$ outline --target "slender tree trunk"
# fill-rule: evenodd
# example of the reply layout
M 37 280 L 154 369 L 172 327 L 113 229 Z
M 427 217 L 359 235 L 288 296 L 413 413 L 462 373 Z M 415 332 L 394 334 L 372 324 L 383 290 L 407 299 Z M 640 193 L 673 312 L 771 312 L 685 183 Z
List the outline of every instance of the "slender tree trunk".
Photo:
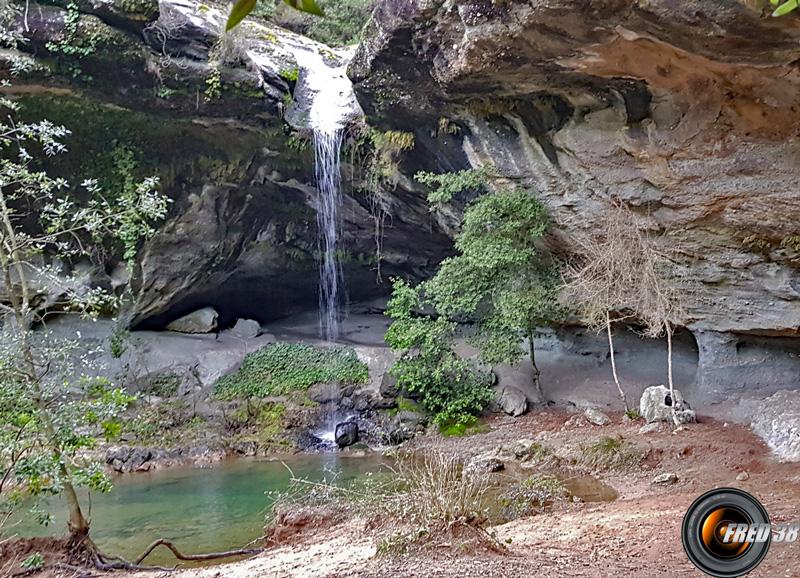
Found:
M 670 396 L 672 403 L 671 409 L 672 417 L 675 426 L 679 426 L 680 424 L 677 414 L 676 401 L 674 390 L 672 354 L 672 330 L 670 322 L 666 320 L 665 324 L 668 349 L 668 381 Z
M 535 352 L 535 348 L 533 327 L 529 326 L 528 330 L 529 352 L 532 368 L 532 383 L 542 403 L 546 402 L 541 385 L 540 371 L 536 363 Z
M 27 379 L 37 406 L 43 429 L 54 456 L 58 463 L 63 485 L 63 493 L 66 499 L 69 511 L 68 527 L 72 537 L 82 541 L 88 535 L 89 523 L 83 513 L 74 487 L 71 481 L 69 466 L 58 443 L 55 428 L 50 417 L 41 383 L 41 377 L 37 368 L 30 336 L 31 315 L 30 290 L 24 268 L 24 263 L 3 191 L 0 188 L 0 219 L 3 229 L 0 233 L 0 264 L 14 313 L 16 326 L 13 330 L 19 342 L 22 363 L 21 372 Z M 12 269 L 18 275 L 16 288 L 13 283 Z
M 611 326 L 610 312 L 606 311 L 606 325 L 612 371 L 613 377 L 621 399 L 623 403 L 625 411 L 629 411 L 629 407 L 626 395 L 621 386 L 617 373 Z

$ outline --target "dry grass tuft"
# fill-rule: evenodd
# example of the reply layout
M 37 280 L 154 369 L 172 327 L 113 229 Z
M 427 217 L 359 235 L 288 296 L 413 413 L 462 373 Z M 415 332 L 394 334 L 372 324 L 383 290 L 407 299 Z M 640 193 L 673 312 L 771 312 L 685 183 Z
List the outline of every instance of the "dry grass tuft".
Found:
M 268 535 L 274 535 L 278 526 L 288 518 L 314 520 L 312 512 L 324 509 L 328 518 L 341 521 L 358 518 L 365 520 L 379 542 L 379 554 L 397 554 L 428 546 L 439 547 L 456 547 L 460 549 L 503 551 L 504 547 L 485 529 L 489 522 L 489 507 L 491 499 L 488 474 L 467 472 L 458 458 L 439 449 L 429 449 L 399 457 L 395 465 L 387 467 L 387 473 L 367 476 L 348 484 L 337 484 L 334 480 L 318 482 L 294 478 L 288 491 L 279 495 L 272 506 L 268 522 Z
M 581 455 L 577 462 L 581 465 L 596 469 L 628 470 L 638 466 L 645 456 L 644 451 L 635 445 L 618 437 L 603 436 L 594 442 L 581 446 Z

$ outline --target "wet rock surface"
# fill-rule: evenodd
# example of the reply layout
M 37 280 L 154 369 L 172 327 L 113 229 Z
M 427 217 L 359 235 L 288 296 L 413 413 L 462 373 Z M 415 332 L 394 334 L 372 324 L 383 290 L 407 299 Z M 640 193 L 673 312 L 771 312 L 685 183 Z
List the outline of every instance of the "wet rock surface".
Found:
M 335 443 L 341 448 L 350 446 L 359 441 L 359 432 L 358 423 L 350 421 L 337 424 L 335 430 Z

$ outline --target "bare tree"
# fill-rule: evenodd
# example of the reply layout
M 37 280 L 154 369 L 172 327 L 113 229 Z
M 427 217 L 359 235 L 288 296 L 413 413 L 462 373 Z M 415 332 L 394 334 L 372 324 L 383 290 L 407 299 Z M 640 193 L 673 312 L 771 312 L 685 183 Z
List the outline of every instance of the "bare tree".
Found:
M 674 400 L 674 384 L 672 366 L 672 336 L 674 326 L 685 318 L 680 287 L 670 276 L 671 256 L 657 246 L 654 238 L 642 227 L 637 224 L 636 216 L 620 202 L 613 202 L 592 233 L 577 237 L 578 249 L 576 257 L 567 267 L 565 294 L 578 309 L 584 322 L 590 327 L 599 331 L 605 329 L 607 335 L 613 378 L 627 412 L 630 408 L 618 376 L 612 330 L 612 321 L 635 320 L 645 325 L 645 335 L 656 338 L 666 333 L 668 348 L 668 378 L 671 395 Z M 677 422 L 673 403 L 673 418 Z

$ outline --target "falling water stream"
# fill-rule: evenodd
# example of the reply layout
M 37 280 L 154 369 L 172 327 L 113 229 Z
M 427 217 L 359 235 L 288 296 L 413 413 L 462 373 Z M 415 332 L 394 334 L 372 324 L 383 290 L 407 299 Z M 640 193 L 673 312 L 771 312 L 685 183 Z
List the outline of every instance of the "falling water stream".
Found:
M 342 200 L 340 154 L 346 123 L 360 110 L 353 94 L 352 85 L 346 74 L 347 56 L 332 66 L 317 51 L 298 51 L 295 56 L 301 72 L 299 82 L 306 99 L 311 101 L 308 111 L 308 123 L 313 132 L 315 156 L 317 246 L 319 255 L 319 336 L 329 343 L 336 343 L 340 337 L 340 325 L 345 296 L 340 253 Z M 322 430 L 316 432 L 316 436 L 334 447 L 336 424 L 347 416 L 337 415 L 335 406 L 331 403 Z
M 339 338 L 342 305 L 345 300 L 341 264 L 338 257 L 341 228 L 341 216 L 340 211 L 342 203 L 341 186 L 340 153 L 345 125 L 358 106 L 354 98 L 351 84 L 346 75 L 346 60 L 331 67 L 317 51 L 300 51 L 294 55 L 301 70 L 301 81 L 305 93 L 311 101 L 308 122 L 313 132 L 315 153 L 315 173 L 317 189 L 317 243 L 320 261 L 319 288 L 320 336 L 328 342 L 335 342 Z
M 320 334 L 327 342 L 335 342 L 339 337 L 339 328 L 342 293 L 342 277 L 341 264 L 337 255 L 337 245 L 340 234 L 341 178 L 340 167 L 340 151 L 342 140 L 343 128 L 335 128 L 314 129 L 315 159 L 315 171 L 318 194 L 317 203 L 317 241 L 320 258 L 319 297 L 320 323 Z

